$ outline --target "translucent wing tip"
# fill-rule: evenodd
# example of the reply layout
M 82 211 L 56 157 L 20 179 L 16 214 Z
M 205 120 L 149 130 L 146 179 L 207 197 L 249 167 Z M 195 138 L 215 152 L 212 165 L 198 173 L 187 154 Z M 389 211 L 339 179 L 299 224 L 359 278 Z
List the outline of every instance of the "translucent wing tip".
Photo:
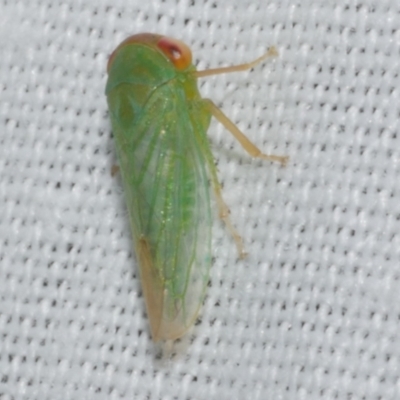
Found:
M 190 329 L 197 317 L 201 305 L 198 305 L 197 311 L 191 314 L 191 319 L 187 322 L 182 309 L 177 311 L 173 318 L 168 318 L 165 314 L 165 299 L 168 295 L 161 282 L 156 269 L 153 264 L 150 249 L 147 240 L 142 237 L 138 242 L 138 247 L 137 252 L 139 259 L 143 292 L 146 304 L 147 312 L 149 320 L 152 337 L 155 342 L 162 340 L 175 340 L 181 337 Z

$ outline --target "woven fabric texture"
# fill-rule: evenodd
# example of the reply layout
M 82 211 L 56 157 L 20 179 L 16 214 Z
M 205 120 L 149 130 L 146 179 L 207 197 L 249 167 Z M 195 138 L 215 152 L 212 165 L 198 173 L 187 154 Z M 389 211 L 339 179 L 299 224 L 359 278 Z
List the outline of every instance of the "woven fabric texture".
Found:
M 398 133 L 400 110 L 400 4 L 398 0 L 205 1 L 71 0 L 0 0 L 0 400 L 139 399 L 294 399 L 400 399 L 400 137 Z M 215 212 L 211 280 L 199 320 L 184 338 L 174 344 L 169 358 L 159 358 L 160 350 L 151 340 L 120 179 L 110 173 L 116 157 L 104 90 L 108 55 L 126 36 L 141 32 L 155 32 L 184 40 L 192 49 L 195 64 L 201 69 L 237 64 L 255 59 L 274 44 L 280 52 L 279 58 L 261 64 L 251 71 L 200 79 L 201 94 L 210 98 L 266 153 L 290 155 L 287 167 L 251 159 L 220 124 L 213 121 L 208 134 L 233 222 L 244 239 L 248 258 L 239 261 L 233 239 Z

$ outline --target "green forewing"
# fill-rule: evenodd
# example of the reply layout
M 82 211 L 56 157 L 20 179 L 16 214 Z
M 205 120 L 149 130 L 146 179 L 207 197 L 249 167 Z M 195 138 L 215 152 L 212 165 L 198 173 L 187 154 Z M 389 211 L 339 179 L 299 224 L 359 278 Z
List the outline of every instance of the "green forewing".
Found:
M 205 136 L 211 118 L 198 94 L 188 102 L 185 89 L 195 87 L 195 80 L 190 74 L 177 71 L 161 52 L 144 44 L 136 43 L 124 47 L 117 55 L 110 70 L 106 90 L 116 145 L 136 250 L 138 256 L 152 333 L 155 339 L 173 339 L 182 335 L 194 321 L 203 300 L 209 274 L 211 225 L 208 177 L 206 169 L 209 148 Z

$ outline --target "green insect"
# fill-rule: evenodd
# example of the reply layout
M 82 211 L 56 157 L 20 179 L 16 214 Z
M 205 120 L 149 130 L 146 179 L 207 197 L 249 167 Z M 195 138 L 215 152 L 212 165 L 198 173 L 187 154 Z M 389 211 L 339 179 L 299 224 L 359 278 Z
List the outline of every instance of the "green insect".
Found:
M 277 54 L 274 48 L 254 62 L 231 67 L 197 71 L 193 65 L 191 51 L 185 44 L 177 40 L 155 34 L 143 33 L 129 37 L 118 46 L 109 59 L 106 92 L 129 215 L 151 331 L 154 341 L 176 339 L 185 334 L 195 321 L 203 301 L 208 281 L 211 261 L 211 214 L 209 180 L 216 196 L 219 214 L 232 234 L 241 257 L 245 255 L 241 238 L 229 220 L 229 210 L 223 200 L 210 146 L 206 134 L 212 116 L 216 117 L 235 137 L 251 156 L 286 164 L 287 157 L 263 154 L 222 112 L 211 100 L 202 98 L 197 87 L 197 78 L 222 73 L 247 70 L 266 58 Z

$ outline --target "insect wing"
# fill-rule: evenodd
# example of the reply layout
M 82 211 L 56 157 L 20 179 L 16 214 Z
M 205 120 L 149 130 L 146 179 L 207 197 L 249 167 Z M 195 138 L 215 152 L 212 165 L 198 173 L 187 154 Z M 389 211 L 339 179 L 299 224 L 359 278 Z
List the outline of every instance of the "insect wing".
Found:
M 182 336 L 193 323 L 202 304 L 209 276 L 211 225 L 208 180 L 202 146 L 199 142 L 199 131 L 204 132 L 204 119 L 193 118 L 193 111 L 185 102 L 185 97 L 176 82 L 172 81 L 156 88 L 149 97 L 140 113 L 136 110 L 134 96 L 135 84 L 120 84 L 107 94 L 118 156 L 140 269 L 143 290 L 154 340 L 165 339 L 174 339 Z

